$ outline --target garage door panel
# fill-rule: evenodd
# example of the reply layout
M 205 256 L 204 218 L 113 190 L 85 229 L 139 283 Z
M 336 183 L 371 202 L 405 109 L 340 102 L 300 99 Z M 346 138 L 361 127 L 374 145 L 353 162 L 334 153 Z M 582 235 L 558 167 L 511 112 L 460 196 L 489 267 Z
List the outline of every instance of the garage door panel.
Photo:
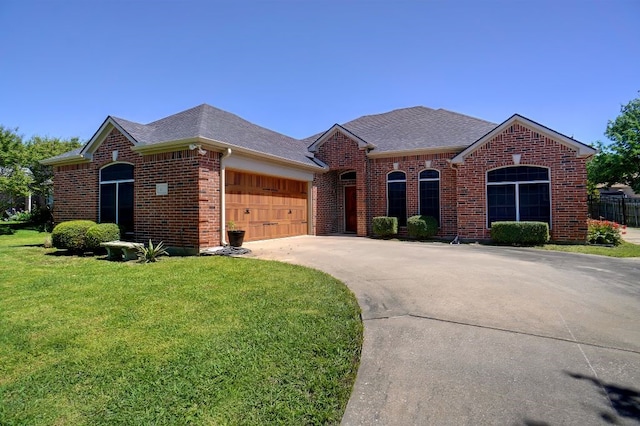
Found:
M 245 239 L 247 241 L 298 235 L 303 235 L 307 233 L 307 186 L 306 182 L 253 174 L 231 170 L 227 170 L 225 192 L 226 190 L 226 215 L 229 220 L 234 220 L 237 228 L 246 230 Z

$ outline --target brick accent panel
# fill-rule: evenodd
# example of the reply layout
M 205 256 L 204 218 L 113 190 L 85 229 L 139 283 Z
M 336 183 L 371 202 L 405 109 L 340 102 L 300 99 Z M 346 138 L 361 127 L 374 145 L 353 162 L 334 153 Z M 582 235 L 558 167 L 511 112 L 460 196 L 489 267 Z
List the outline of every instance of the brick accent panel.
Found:
M 91 163 L 54 167 L 54 216 L 56 223 L 74 219 L 99 219 L 99 172 L 102 167 L 113 163 L 113 151 L 118 150 L 117 162 L 127 162 L 134 165 L 134 239 L 139 242 L 147 242 L 150 238 L 155 242 L 164 241 L 166 245 L 195 250 L 220 244 L 220 153 L 210 152 L 201 157 L 196 150 L 185 150 L 141 156 L 131 150 L 132 143 L 117 130 L 113 129 L 95 152 Z M 156 195 L 156 183 L 168 183 L 168 195 Z
M 345 171 L 356 170 L 355 182 L 357 198 L 357 235 L 365 237 L 368 233 L 368 192 L 367 177 L 368 159 L 364 150 L 360 150 L 357 143 L 342 133 L 337 132 L 319 147 L 316 157 L 322 161 L 330 167 L 330 172 L 316 175 L 314 179 L 314 186 L 317 197 L 315 208 L 315 226 L 317 235 L 325 235 L 333 233 L 343 233 L 345 228 L 344 211 L 344 193 L 343 184 L 339 184 L 339 174 Z
M 582 242 L 586 241 L 587 225 L 586 159 L 576 157 L 576 151 L 546 136 L 536 132 L 520 124 L 516 123 L 466 157 L 464 163 L 458 166 L 457 207 L 459 232 L 460 238 L 479 239 L 490 239 L 490 232 L 487 227 L 486 196 L 486 172 L 492 169 L 514 165 L 512 154 L 521 154 L 520 165 L 550 167 L 551 191 L 551 211 L 552 221 L 551 238 L 556 241 L 565 242 Z

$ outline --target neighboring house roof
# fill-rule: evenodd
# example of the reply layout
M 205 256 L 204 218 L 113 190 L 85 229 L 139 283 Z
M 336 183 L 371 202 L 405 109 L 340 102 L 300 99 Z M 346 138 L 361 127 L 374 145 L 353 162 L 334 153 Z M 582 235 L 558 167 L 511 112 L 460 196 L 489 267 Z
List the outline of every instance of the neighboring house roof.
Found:
M 109 116 L 100 128 L 81 150 L 77 150 L 46 160 L 46 164 L 54 164 L 62 161 L 87 158 L 97 149 L 107 128 L 112 125 L 123 132 L 139 150 L 154 146 L 176 141 L 209 141 L 219 146 L 237 147 L 258 154 L 263 154 L 299 163 L 308 166 L 320 167 L 317 162 L 312 160 L 304 144 L 298 140 L 254 124 L 236 115 L 205 104 L 193 108 L 147 124 L 142 124 L 115 117 Z
M 364 116 L 340 125 L 333 126 L 329 131 L 306 138 L 310 151 L 315 152 L 320 145 L 330 136 L 342 127 L 372 147 L 371 155 L 405 151 L 428 150 L 447 148 L 454 150 L 459 150 L 467 147 L 483 135 L 495 128 L 496 124 L 483 120 L 442 109 L 433 109 L 421 106 L 394 110 L 386 113 Z
M 578 157 L 588 157 L 595 154 L 597 150 L 585 144 L 551 129 L 525 117 L 518 114 L 515 114 L 480 138 L 457 155 L 450 161 L 454 164 L 459 164 L 463 163 L 465 158 L 486 143 L 515 123 L 519 123 L 537 132 L 547 136 L 575 150 Z

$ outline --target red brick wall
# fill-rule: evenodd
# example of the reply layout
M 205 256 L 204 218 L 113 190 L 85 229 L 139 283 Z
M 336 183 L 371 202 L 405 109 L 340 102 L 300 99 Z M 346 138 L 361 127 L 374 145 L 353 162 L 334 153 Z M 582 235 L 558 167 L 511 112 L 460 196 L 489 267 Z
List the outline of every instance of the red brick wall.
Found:
M 204 156 L 199 155 L 197 150 L 186 149 L 179 151 L 141 156 L 131 150 L 132 143 L 114 128 L 95 152 L 91 163 L 71 166 L 59 166 L 54 168 L 54 215 L 56 222 L 75 219 L 87 219 L 98 220 L 99 190 L 99 169 L 113 162 L 112 151 L 118 150 L 118 162 L 134 163 L 134 232 L 136 241 L 145 242 L 151 239 L 155 242 L 164 241 L 165 245 L 195 250 L 220 244 L 220 190 L 219 185 L 220 153 L 209 152 Z M 168 183 L 168 195 L 156 195 L 156 183 Z
M 419 214 L 419 173 L 427 168 L 425 162 L 431 161 L 429 169 L 439 170 L 440 176 L 440 227 L 437 237 L 452 237 L 456 235 L 457 231 L 456 198 L 456 171 L 452 169 L 447 161 L 455 156 L 455 153 L 439 153 L 435 154 L 417 155 L 372 159 L 370 166 L 370 183 L 371 193 L 369 198 L 371 205 L 371 217 L 387 215 L 387 185 L 386 181 L 388 173 L 394 171 L 394 162 L 398 165 L 398 171 L 405 171 L 407 182 L 407 217 Z M 401 234 L 406 234 L 406 228 L 400 228 Z
M 221 153 L 209 152 L 206 156 L 199 156 L 199 182 L 198 189 L 199 193 L 198 197 L 199 213 L 199 247 L 202 248 L 212 247 L 220 245 L 221 239 L 221 216 L 220 165 Z
M 586 238 L 587 202 L 586 179 L 586 159 L 576 157 L 576 151 L 526 127 L 516 123 L 466 157 L 464 163 L 458 166 L 457 210 L 458 214 L 459 234 L 461 238 L 480 239 L 490 239 L 490 232 L 487 228 L 486 195 L 486 172 L 492 169 L 514 165 L 512 154 L 521 154 L 520 165 L 544 166 L 550 168 L 551 187 L 551 211 L 552 221 L 551 238 L 556 241 L 570 242 L 575 241 L 585 242 Z
M 53 213 L 55 223 L 77 219 L 86 219 L 98 221 L 98 175 L 92 164 L 85 164 L 54 166 L 54 173 L 53 186 L 54 198 Z
M 317 235 L 326 235 L 332 233 L 344 233 L 344 200 L 343 185 L 338 185 L 340 172 L 356 170 L 356 179 L 355 183 L 357 196 L 357 235 L 366 237 L 368 226 L 368 188 L 366 179 L 368 162 L 365 151 L 360 149 L 357 143 L 338 131 L 319 147 L 316 157 L 322 161 L 330 167 L 330 172 L 322 174 L 316 174 L 314 181 L 314 186 L 317 197 L 315 205 L 315 227 Z
M 118 150 L 117 162 L 125 162 L 134 164 L 134 180 L 137 168 L 136 166 L 140 159 L 139 155 L 131 151 L 131 142 L 117 130 L 113 129 L 93 155 L 93 160 L 89 163 L 54 167 L 54 219 L 56 223 L 69 220 L 82 219 L 99 220 L 99 173 L 101 168 L 113 162 L 113 151 Z
M 315 175 L 314 186 L 317 192 L 316 215 L 316 234 L 321 235 L 344 232 L 344 185 L 353 185 L 353 181 L 341 182 L 339 176 L 343 171 L 356 170 L 356 188 L 358 200 L 358 235 L 370 235 L 372 218 L 387 215 L 387 190 L 386 177 L 388 173 L 394 170 L 394 163 L 398 163 L 399 169 L 407 174 L 407 207 L 408 217 L 419 213 L 419 193 L 418 174 L 426 168 L 425 161 L 430 159 L 431 163 L 429 168 L 438 170 L 440 174 L 440 187 L 441 227 L 438 235 L 442 237 L 456 236 L 457 231 L 456 198 L 456 173 L 446 160 L 453 158 L 455 153 L 448 153 L 369 159 L 364 150 L 360 150 L 356 142 L 338 132 L 323 144 L 315 155 L 330 167 L 331 172 Z

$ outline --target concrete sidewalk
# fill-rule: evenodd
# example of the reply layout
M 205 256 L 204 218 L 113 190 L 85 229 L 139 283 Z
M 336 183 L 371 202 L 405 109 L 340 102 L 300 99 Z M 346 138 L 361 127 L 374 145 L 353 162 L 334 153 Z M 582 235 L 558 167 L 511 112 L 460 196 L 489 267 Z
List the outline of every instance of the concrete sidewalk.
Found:
M 622 238 L 626 241 L 635 244 L 640 245 L 640 228 L 634 228 L 628 227 L 623 231 Z
M 549 425 L 640 424 L 640 261 L 525 249 L 375 240 L 364 238 L 306 236 L 245 244 L 256 256 L 319 268 L 342 280 L 355 294 L 362 309 L 365 334 L 360 369 L 342 423 L 346 425 Z

